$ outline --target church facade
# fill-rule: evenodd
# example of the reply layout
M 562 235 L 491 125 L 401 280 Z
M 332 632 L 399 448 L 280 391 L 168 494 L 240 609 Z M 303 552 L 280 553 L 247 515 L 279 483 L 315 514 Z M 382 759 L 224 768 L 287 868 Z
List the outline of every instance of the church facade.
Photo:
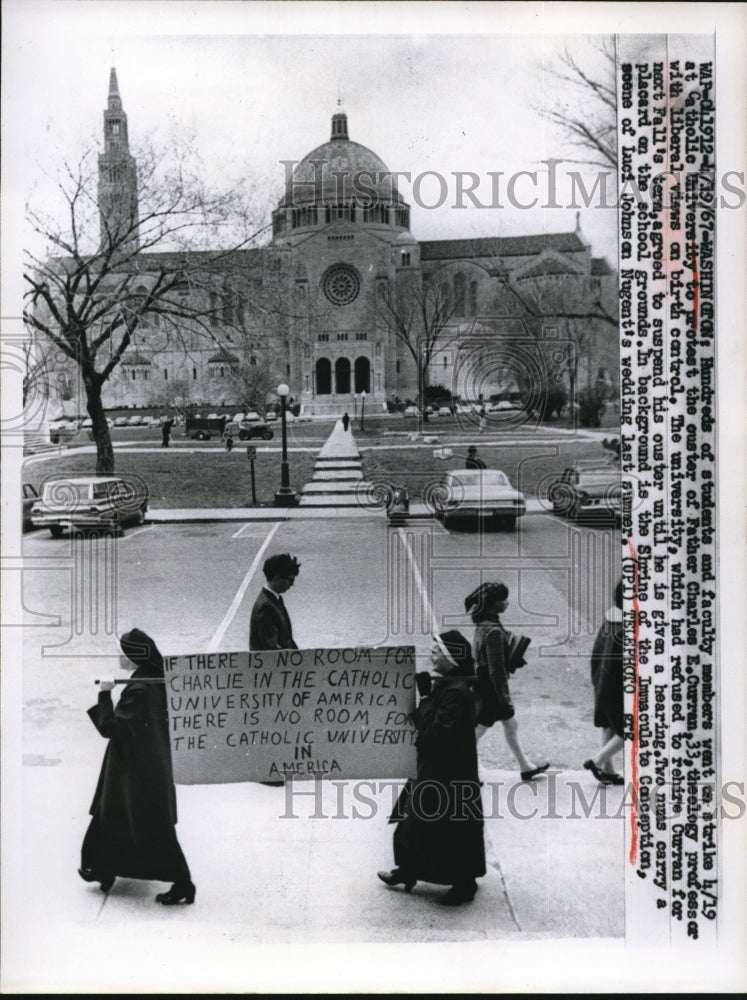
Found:
M 205 321 L 195 329 L 186 324 L 179 337 L 168 334 L 157 313 L 143 316 L 129 349 L 103 390 L 106 408 L 177 405 L 207 407 L 244 405 L 247 380 L 262 371 L 267 387 L 286 381 L 294 398 L 310 414 L 351 412 L 363 391 L 372 412 L 394 401 L 416 400 L 420 384 L 439 385 L 466 401 L 524 392 L 543 377 L 542 367 L 551 356 L 557 377 L 582 385 L 603 378 L 614 393 L 617 377 L 616 276 L 605 260 L 596 257 L 580 230 L 528 236 L 418 241 L 410 230 L 410 210 L 384 162 L 371 150 L 350 138 L 347 115 L 339 109 L 332 116 L 330 137 L 295 165 L 272 217 L 272 239 L 259 249 L 234 253 L 222 281 L 213 274 L 206 282 L 185 281 L 183 294 L 193 310 L 204 306 Z M 102 235 L 123 217 L 137 218 L 137 169 L 129 150 L 127 120 L 113 69 L 104 124 L 104 150 L 99 159 L 99 201 Z M 147 296 L 149 264 L 163 263 L 163 255 L 143 251 L 138 295 Z M 427 369 L 420 373 L 417 358 L 428 357 Z

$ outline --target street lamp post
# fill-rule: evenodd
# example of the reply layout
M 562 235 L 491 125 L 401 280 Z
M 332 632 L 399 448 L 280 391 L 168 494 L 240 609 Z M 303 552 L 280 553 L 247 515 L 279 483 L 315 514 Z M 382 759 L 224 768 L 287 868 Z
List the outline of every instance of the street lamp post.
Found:
M 360 429 L 362 433 L 364 426 L 364 417 L 365 407 L 366 391 L 362 389 L 361 394 L 361 414 Z
M 281 463 L 281 487 L 275 494 L 275 506 L 284 507 L 294 506 L 296 502 L 296 493 L 290 488 L 289 469 L 287 455 L 287 433 L 286 410 L 289 387 L 283 383 L 278 386 L 277 391 L 281 401 L 282 458 Z

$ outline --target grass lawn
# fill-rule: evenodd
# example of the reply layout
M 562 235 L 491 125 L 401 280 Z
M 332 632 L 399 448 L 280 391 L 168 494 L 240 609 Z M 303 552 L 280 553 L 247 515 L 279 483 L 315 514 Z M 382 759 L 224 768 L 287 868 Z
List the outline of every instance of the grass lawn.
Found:
M 506 473 L 511 483 L 528 497 L 545 497 L 548 486 L 565 468 L 580 459 L 598 459 L 605 463 L 607 454 L 599 444 L 586 440 L 572 441 L 559 445 L 505 445 L 484 443 L 471 437 L 468 443 L 476 443 L 479 455 L 490 469 L 499 469 Z M 433 452 L 438 446 L 415 448 L 362 451 L 364 477 L 372 481 L 384 481 L 406 486 L 412 500 L 419 500 L 427 488 L 438 482 L 446 471 L 465 467 L 467 440 L 464 445 L 449 445 L 455 453 L 451 459 L 442 460 L 434 457 Z
M 437 418 L 426 425 L 425 431 L 438 432 L 460 443 L 447 445 L 454 450 L 454 457 L 443 461 L 432 456 L 437 446 L 409 446 L 408 438 L 385 436 L 386 432 L 416 431 L 416 418 L 388 417 L 366 416 L 363 433 L 358 420 L 353 423 L 353 431 L 362 456 L 363 473 L 367 479 L 406 485 L 413 501 L 421 498 L 426 487 L 440 480 L 445 470 L 464 467 L 467 445 L 475 443 L 488 467 L 504 470 L 512 483 L 528 497 L 545 494 L 549 482 L 576 459 L 604 459 L 606 455 L 599 443 L 570 438 L 557 446 L 526 441 L 519 445 L 492 443 L 479 437 L 469 425 L 462 426 L 453 418 Z M 159 429 L 134 427 L 112 429 L 116 473 L 140 475 L 148 485 L 152 508 L 228 508 L 252 506 L 250 470 L 245 444 L 237 442 L 232 453 L 226 453 L 219 441 L 191 442 L 178 429 L 172 438 L 172 448 L 161 450 Z M 288 448 L 304 450 L 288 452 L 291 487 L 298 492 L 312 479 L 315 457 L 329 435 L 334 423 L 332 419 L 288 426 Z M 280 485 L 280 429 L 277 425 L 273 442 L 253 441 L 257 448 L 255 467 L 257 506 L 273 506 L 274 494 Z M 59 458 L 27 463 L 23 479 L 38 488 L 47 477 L 95 474 L 95 453 L 64 454 Z M 115 445 L 127 443 L 135 448 L 157 448 L 139 453 L 119 451 Z M 70 446 L 91 444 L 86 435 L 80 435 Z M 200 452 L 189 452 L 188 447 L 200 447 Z M 564 424 L 554 421 L 547 429 Z M 610 433 L 619 433 L 619 429 L 613 426 Z
M 174 448 L 154 453 L 115 453 L 115 474 L 134 474 L 143 478 L 149 487 L 151 508 L 222 508 L 247 507 L 252 505 L 250 466 L 245 449 L 237 449 L 230 453 L 220 450 L 191 453 Z M 48 461 L 29 464 L 24 471 L 24 482 L 30 482 L 37 487 L 49 476 L 86 475 L 95 474 L 95 454 L 75 454 Z M 258 451 L 255 464 L 257 506 L 273 506 L 274 493 L 280 486 L 280 452 L 265 453 Z M 289 454 L 290 486 L 298 491 L 312 478 L 315 452 Z

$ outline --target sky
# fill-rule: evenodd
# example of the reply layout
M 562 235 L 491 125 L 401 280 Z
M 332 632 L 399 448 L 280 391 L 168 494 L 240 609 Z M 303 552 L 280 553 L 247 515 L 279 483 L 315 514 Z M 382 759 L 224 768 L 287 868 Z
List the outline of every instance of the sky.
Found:
M 374 150 L 391 170 L 410 171 L 412 182 L 400 181 L 400 191 L 411 206 L 411 230 L 418 240 L 571 231 L 577 223 L 574 208 L 546 209 L 545 159 L 571 153 L 562 136 L 544 121 L 537 108 L 558 89 L 542 68 L 566 45 L 595 64 L 589 36 L 517 32 L 505 35 L 495 4 L 489 32 L 475 33 L 477 18 L 458 21 L 460 32 L 432 33 L 438 19 L 416 18 L 413 32 L 384 21 L 374 34 L 371 19 L 352 23 L 344 34 L 335 18 L 290 19 L 275 5 L 211 3 L 211 17 L 199 3 L 146 4 L 153 16 L 143 19 L 143 4 L 115 0 L 109 3 L 30 0 L 21 7 L 11 0 L 4 55 L 3 101 L 12 114 L 5 130 L 14 150 L 16 204 L 40 196 L 40 170 L 52 171 L 60 151 L 73 158 L 101 129 L 111 65 L 115 64 L 132 145 L 149 133 L 165 143 L 173 126 L 192 132 L 207 174 L 240 177 L 267 204 L 267 218 L 282 190 L 285 160 L 298 160 L 330 137 L 330 119 L 339 98 L 348 116 L 350 138 Z M 581 226 L 595 253 L 616 264 L 616 211 L 597 207 L 582 210 Z M 539 170 L 536 191 L 530 178 L 519 181 L 515 190 L 522 203 L 539 196 L 538 207 L 521 211 L 507 204 L 506 179 L 519 170 Z M 470 171 L 479 177 L 475 191 L 480 208 L 458 194 L 454 173 Z M 491 174 L 504 173 L 497 208 Z M 430 171 L 446 179 L 444 204 L 441 184 Z

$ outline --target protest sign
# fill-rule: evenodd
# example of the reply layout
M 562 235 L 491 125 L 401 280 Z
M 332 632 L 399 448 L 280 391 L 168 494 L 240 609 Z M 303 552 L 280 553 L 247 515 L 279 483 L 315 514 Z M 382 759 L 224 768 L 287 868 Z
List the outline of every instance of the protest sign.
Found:
M 165 663 L 170 736 L 176 783 L 185 784 L 280 780 L 286 777 L 374 778 L 403 777 L 415 772 L 415 730 L 407 715 L 414 709 L 414 647 L 372 647 L 220 653 L 167 657 Z

